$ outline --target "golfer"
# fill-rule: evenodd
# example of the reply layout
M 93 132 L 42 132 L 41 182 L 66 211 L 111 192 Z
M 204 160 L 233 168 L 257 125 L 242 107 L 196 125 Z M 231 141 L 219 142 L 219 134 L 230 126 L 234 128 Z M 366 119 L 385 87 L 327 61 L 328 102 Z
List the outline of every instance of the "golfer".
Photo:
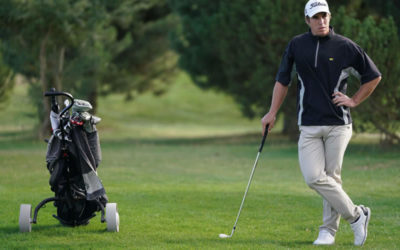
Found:
M 339 221 L 341 216 L 349 222 L 354 233 L 354 245 L 363 245 L 367 237 L 367 229 L 371 214 L 370 208 L 360 205 L 355 205 L 342 187 L 341 172 L 344 153 L 352 134 L 352 120 L 349 109 L 356 107 L 370 95 L 381 80 L 381 74 L 373 62 L 362 48 L 349 39 L 335 33 L 330 25 L 331 15 L 328 4 L 325 0 L 309 0 L 305 7 L 305 21 L 309 28 L 309 32 L 294 37 L 286 47 L 276 78 L 271 105 L 269 111 L 261 120 L 264 134 L 266 125 L 269 125 L 269 129 L 273 128 L 277 113 L 286 96 L 291 79 L 291 74 L 294 63 L 299 82 L 297 89 L 297 96 L 298 100 L 297 111 L 300 136 L 298 143 L 299 160 L 301 171 L 308 186 L 316 191 L 323 199 L 323 223 L 319 230 L 318 238 L 314 241 L 314 245 L 329 245 L 334 244 L 335 236 L 339 226 Z M 350 74 L 357 76 L 361 84 L 359 89 L 352 97 L 346 96 L 347 80 Z

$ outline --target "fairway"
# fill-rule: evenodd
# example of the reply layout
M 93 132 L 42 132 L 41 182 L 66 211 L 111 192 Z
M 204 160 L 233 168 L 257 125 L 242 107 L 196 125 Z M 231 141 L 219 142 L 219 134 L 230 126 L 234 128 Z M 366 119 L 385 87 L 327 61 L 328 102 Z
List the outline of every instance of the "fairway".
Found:
M 159 100 L 161 105 L 168 110 L 173 95 L 184 95 L 188 87 L 195 105 L 174 107 L 181 112 L 164 114 L 157 105 L 142 113 L 146 103 L 154 103 L 154 97 L 146 96 L 134 103 L 124 105 L 124 109 L 117 101 L 123 97 L 113 96 L 102 98 L 98 113 L 104 119 L 99 127 L 103 156 L 98 172 L 111 202 L 117 202 L 121 222 L 119 234 L 107 232 L 105 224 L 100 223 L 100 214 L 91 220 L 89 225 L 75 228 L 63 227 L 52 216 L 57 210 L 50 204 L 40 210 L 37 225 L 33 225 L 31 233 L 20 234 L 17 226 L 20 203 L 29 203 L 35 206 L 43 199 L 53 195 L 48 185 L 49 175 L 45 165 L 46 144 L 30 138 L 23 126 L 34 119 L 27 115 L 11 121 L 20 124 L 15 128 L 6 123 L 1 129 L 0 154 L 0 249 L 11 249 L 188 249 L 310 249 L 317 235 L 322 218 L 322 199 L 304 184 L 298 165 L 297 146 L 274 132 L 267 139 L 234 236 L 230 239 L 219 239 L 218 234 L 231 232 L 258 148 L 261 139 L 258 121 L 248 121 L 240 117 L 233 104 L 223 105 L 207 115 L 203 114 L 196 100 L 205 98 L 190 86 L 175 90 Z M 342 177 L 345 189 L 356 203 L 362 202 L 371 208 L 372 213 L 366 249 L 396 249 L 400 244 L 399 234 L 400 230 L 400 152 L 398 147 L 381 149 L 375 143 L 363 143 L 356 138 L 349 146 L 344 160 Z M 353 234 L 348 223 L 342 220 L 333 249 L 348 249 L 353 247 Z M 226 97 L 210 96 L 216 100 Z M 22 96 L 25 91 L 16 89 Z M 8 115 L 2 112 L 0 118 Z M 145 115 L 152 111 L 153 116 Z

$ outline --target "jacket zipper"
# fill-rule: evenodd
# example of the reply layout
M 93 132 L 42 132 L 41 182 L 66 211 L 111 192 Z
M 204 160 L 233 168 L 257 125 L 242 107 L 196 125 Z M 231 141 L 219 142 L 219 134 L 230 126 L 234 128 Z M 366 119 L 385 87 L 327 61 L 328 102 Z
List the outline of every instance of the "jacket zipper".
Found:
M 317 68 L 318 59 L 319 47 L 320 43 L 318 39 L 316 50 L 315 57 L 315 68 Z

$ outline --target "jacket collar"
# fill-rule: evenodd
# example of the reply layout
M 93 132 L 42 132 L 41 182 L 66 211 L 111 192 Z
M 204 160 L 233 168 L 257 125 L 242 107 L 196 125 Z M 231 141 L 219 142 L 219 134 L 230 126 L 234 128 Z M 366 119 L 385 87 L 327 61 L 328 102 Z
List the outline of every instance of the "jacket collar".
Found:
M 309 29 L 309 33 L 312 38 L 316 40 L 326 40 L 332 38 L 335 34 L 334 30 L 332 26 L 330 26 L 329 29 L 330 29 L 328 34 L 327 35 L 323 37 L 315 36 L 312 34 L 311 29 Z

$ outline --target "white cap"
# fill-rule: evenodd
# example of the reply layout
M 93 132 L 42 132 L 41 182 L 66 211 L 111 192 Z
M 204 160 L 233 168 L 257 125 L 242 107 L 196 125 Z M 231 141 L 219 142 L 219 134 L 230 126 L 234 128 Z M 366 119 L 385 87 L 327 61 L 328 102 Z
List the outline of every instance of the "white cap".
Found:
M 305 8 L 305 16 L 312 17 L 316 14 L 321 12 L 325 12 L 330 14 L 328 3 L 324 0 L 309 0 L 306 5 Z

